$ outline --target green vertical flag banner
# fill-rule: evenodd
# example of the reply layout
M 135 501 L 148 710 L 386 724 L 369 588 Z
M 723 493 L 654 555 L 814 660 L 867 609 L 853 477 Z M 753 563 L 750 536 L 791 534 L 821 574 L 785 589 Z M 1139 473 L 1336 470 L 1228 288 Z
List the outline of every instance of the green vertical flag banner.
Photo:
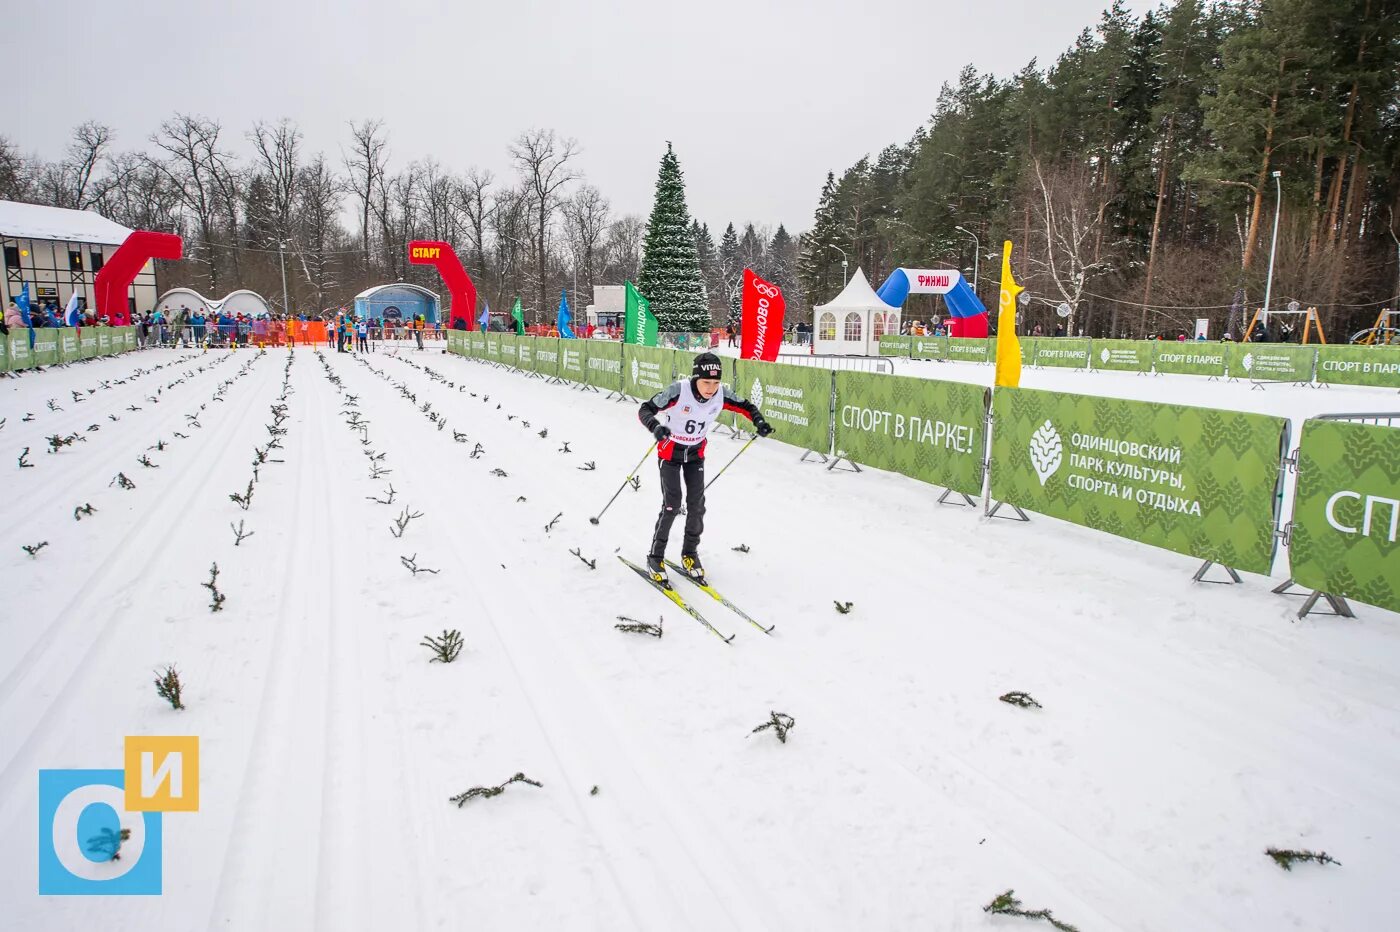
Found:
M 992 497 L 1045 515 L 1250 572 L 1269 574 L 1274 553 L 1279 464 L 1286 438 L 1287 420 L 1263 415 L 1027 389 L 995 391 L 990 484 Z
M 1400 427 L 1310 419 L 1304 424 L 1300 446 L 1290 549 L 1290 574 L 1298 584 L 1400 612 Z
M 836 387 L 835 447 L 838 454 L 860 464 L 885 469 L 971 495 L 981 493 L 987 388 L 982 386 L 910 377 L 840 371 L 835 373 Z
M 523 311 L 521 299 L 517 296 L 511 311 L 511 317 L 515 325 L 515 332 L 517 335 L 525 333 L 525 325 L 523 319 Z
M 657 318 L 651 313 L 649 303 L 632 282 L 626 281 L 625 286 L 624 344 L 654 347 L 658 344 L 659 327 Z

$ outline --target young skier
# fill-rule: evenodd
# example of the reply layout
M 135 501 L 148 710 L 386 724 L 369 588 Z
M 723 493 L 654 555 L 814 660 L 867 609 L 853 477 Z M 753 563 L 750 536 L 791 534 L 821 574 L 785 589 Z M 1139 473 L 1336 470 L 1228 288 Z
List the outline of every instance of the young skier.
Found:
M 688 576 L 703 582 L 704 572 L 698 554 L 705 510 L 704 454 L 709 431 L 723 410 L 738 412 L 751 420 L 759 437 L 768 437 L 773 430 L 756 406 L 721 384 L 721 360 L 708 351 L 695 358 L 691 379 L 678 381 L 640 405 L 639 420 L 656 437 L 662 493 L 662 506 L 655 527 L 646 567 L 657 582 L 665 583 L 665 552 L 670 531 L 682 499 L 681 487 L 683 475 L 686 488 L 686 515 L 681 564 Z M 657 415 L 667 413 L 664 423 Z

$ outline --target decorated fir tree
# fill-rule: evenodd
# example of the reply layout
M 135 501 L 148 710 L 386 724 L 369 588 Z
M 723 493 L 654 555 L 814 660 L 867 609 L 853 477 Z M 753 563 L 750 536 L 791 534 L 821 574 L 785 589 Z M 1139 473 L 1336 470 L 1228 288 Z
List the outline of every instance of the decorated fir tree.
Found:
M 639 290 L 648 300 L 662 332 L 704 332 L 710 329 L 710 315 L 695 241 L 685 200 L 684 181 L 677 159 L 669 142 L 667 152 L 662 158 L 657 182 L 655 203 L 648 223 L 639 279 Z

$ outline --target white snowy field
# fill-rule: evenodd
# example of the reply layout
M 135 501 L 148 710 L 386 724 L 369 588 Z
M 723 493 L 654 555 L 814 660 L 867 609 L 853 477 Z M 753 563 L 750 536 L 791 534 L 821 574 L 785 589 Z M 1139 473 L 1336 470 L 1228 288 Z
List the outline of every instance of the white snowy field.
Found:
M 830 472 L 783 444 L 760 440 L 711 488 L 703 553 L 715 584 L 775 631 L 769 638 L 694 590 L 678 587 L 734 642 L 726 647 L 614 559 L 643 556 L 659 500 L 653 464 L 594 527 L 589 523 L 649 444 L 632 405 L 436 352 L 328 353 L 294 350 L 283 445 L 263 465 L 247 512 L 228 499 L 250 481 L 255 448 L 266 445 L 289 354 L 142 352 L 0 381 L 0 470 L 8 470 L 0 526 L 0 927 L 19 929 L 1036 929 L 1034 922 L 982 912 L 1004 890 L 1084 932 L 1092 930 L 1361 930 L 1391 927 L 1400 898 L 1400 615 L 1357 604 L 1357 619 L 1293 618 L 1298 602 L 1268 593 L 1287 569 L 1231 587 L 1190 583 L 1197 561 L 1041 517 L 1025 525 L 935 503 L 938 490 L 894 474 Z M 200 738 L 200 811 L 165 815 L 161 896 L 38 896 L 38 770 L 121 767 L 125 735 L 196 734 Z M 1305 415 L 1327 410 L 1393 410 L 1395 392 L 1306 388 L 1027 369 L 1023 385 Z M 1270 846 L 1326 851 L 1342 864 L 1281 870 L 1263 852 Z M 990 366 L 906 362 L 896 371 L 989 382 Z M 454 664 L 431 663 L 422 638 L 457 628 L 467 645 Z M 187 708 L 176 712 L 155 694 L 153 669 L 177 665 Z M 538 782 L 457 807 L 448 797 L 520 773 Z M 785 745 L 755 728 L 774 710 L 797 719 Z M 663 639 L 615 631 L 617 615 L 666 624 Z M 728 438 L 711 442 L 711 475 L 741 446 Z M 1028 691 L 1044 708 L 1021 710 L 996 699 L 1010 690 Z M 206 582 L 216 561 L 225 610 L 211 614 Z M 76 432 L 87 438 L 50 455 L 45 437 Z M 397 540 L 389 528 L 404 507 L 422 513 Z M 235 548 L 230 522 L 254 533 Z M 109 485 L 120 470 L 136 487 Z

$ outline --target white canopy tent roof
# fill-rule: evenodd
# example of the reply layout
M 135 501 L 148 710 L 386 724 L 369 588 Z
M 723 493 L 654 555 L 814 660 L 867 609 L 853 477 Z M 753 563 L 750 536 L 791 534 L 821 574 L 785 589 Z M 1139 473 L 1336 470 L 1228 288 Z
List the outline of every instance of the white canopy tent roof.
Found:
M 887 304 L 877 296 L 861 269 L 857 268 L 841 293 L 828 303 L 814 308 L 814 353 L 819 354 L 842 355 L 878 355 L 880 334 L 899 333 L 899 309 Z
M 0 236 L 8 238 L 52 240 L 104 245 L 121 245 L 132 231 L 92 211 L 61 208 L 14 201 L 0 201 Z

